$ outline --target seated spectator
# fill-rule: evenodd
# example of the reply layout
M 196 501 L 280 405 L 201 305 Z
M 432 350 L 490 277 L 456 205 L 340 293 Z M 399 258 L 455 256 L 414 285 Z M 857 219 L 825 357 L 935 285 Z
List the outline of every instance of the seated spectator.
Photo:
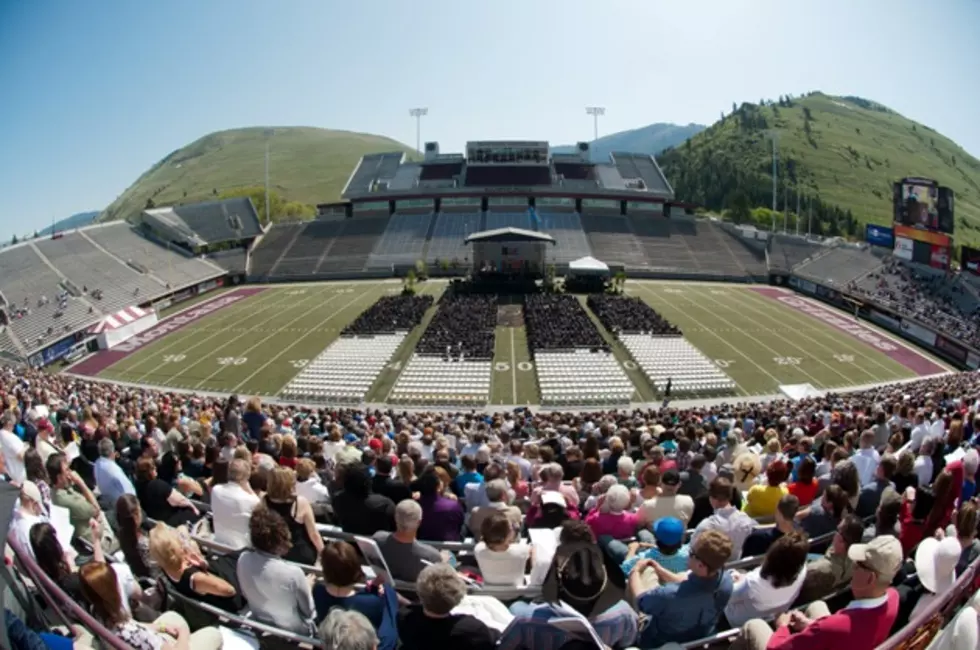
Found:
M 883 492 L 875 514 L 874 522 L 865 528 L 862 543 L 867 543 L 876 537 L 882 535 L 893 535 L 901 540 L 901 527 L 900 522 L 902 498 L 894 489 L 888 488 Z
M 519 499 L 523 500 L 528 498 L 530 494 L 530 483 L 524 477 L 522 467 L 513 456 L 505 462 L 505 469 L 507 480 L 515 494 L 515 499 Z M 524 461 L 523 458 L 517 457 L 519 460 Z
M 162 524 L 158 524 L 150 533 L 149 547 L 151 557 L 157 563 L 173 589 L 186 597 L 203 602 L 230 612 L 237 612 L 242 604 L 236 598 L 237 592 L 234 586 L 226 580 L 210 572 L 207 564 L 192 564 L 193 558 L 186 553 L 183 545 L 176 531 Z
M 79 475 L 69 469 L 67 457 L 60 453 L 51 455 L 46 464 L 46 471 L 51 481 L 52 493 L 52 504 L 65 508 L 69 511 L 70 519 L 75 535 L 89 543 L 93 542 L 90 524 L 91 520 L 100 516 L 101 512 L 97 499 Z
M 336 608 L 358 612 L 366 617 L 379 636 L 378 650 L 394 650 L 398 643 L 398 634 L 396 626 L 398 598 L 393 586 L 377 580 L 360 589 L 354 587 L 364 579 L 359 556 L 357 550 L 347 542 L 333 541 L 326 544 L 321 555 L 321 566 L 323 570 L 323 581 L 313 587 L 312 594 L 315 606 L 317 626 L 321 624 L 331 610 Z
M 263 500 L 264 505 L 270 510 L 278 513 L 286 525 L 291 537 L 291 546 L 286 551 L 284 558 L 289 561 L 307 565 L 314 565 L 323 546 L 323 539 L 318 530 L 311 504 L 304 498 L 297 496 L 295 486 L 295 471 L 285 468 L 275 468 L 269 476 L 268 488 Z
M 432 650 L 451 647 L 456 650 L 494 650 L 501 634 L 473 616 L 466 614 L 451 614 L 452 610 L 461 602 L 466 594 L 466 586 L 463 580 L 450 565 L 441 563 L 425 567 L 419 575 L 416 585 L 420 603 L 403 608 L 399 613 L 397 624 L 401 645 L 404 650 Z
M 24 481 L 20 488 L 19 496 L 13 515 L 8 535 L 12 536 L 26 552 L 31 553 L 30 532 L 36 524 L 48 521 L 43 509 L 41 494 L 37 486 L 32 481 Z M 0 456 L 0 469 L 2 469 L 2 456 Z
M 745 541 L 755 528 L 755 522 L 748 516 L 734 507 L 731 503 L 731 498 L 733 485 L 729 479 L 719 476 L 714 480 L 709 488 L 709 499 L 714 513 L 699 523 L 692 536 L 691 543 L 693 549 L 698 536 L 709 530 L 717 530 L 725 534 L 732 548 L 731 553 L 731 559 L 736 560 L 740 558 Z
M 839 523 L 830 546 L 823 557 L 809 564 L 806 577 L 797 600 L 797 604 L 807 604 L 828 597 L 845 587 L 850 580 L 853 570 L 853 562 L 847 554 L 850 547 L 861 542 L 863 529 L 861 520 L 853 515 L 845 515 Z
M 733 462 L 733 482 L 735 486 L 740 492 L 745 493 L 755 486 L 757 477 L 762 473 L 760 460 L 757 454 L 748 451 L 744 451 L 737 456 Z
M 638 645 L 645 648 L 656 648 L 668 643 L 684 643 L 712 634 L 733 592 L 733 581 L 730 573 L 723 568 L 733 553 L 732 540 L 723 532 L 713 529 L 703 531 L 692 543 L 689 558 L 689 570 L 686 575 L 669 572 L 652 560 L 639 560 L 629 576 L 629 590 L 636 595 L 636 609 L 646 617 L 646 625 L 641 631 Z M 646 569 L 654 568 L 659 586 L 644 591 L 641 577 Z
M 618 564 L 624 561 L 628 552 L 627 545 L 622 540 L 636 536 L 642 541 L 653 544 L 655 540 L 649 530 L 641 530 L 646 524 L 641 513 L 630 512 L 631 496 L 628 489 L 620 485 L 613 485 L 608 492 L 600 497 L 595 508 L 584 519 L 595 535 L 601 548 Z
M 740 627 L 750 619 L 759 618 L 766 620 L 790 607 L 799 594 L 807 573 L 806 564 L 809 543 L 805 535 L 798 531 L 793 531 L 777 539 L 768 549 L 761 565 L 743 575 L 737 573 L 733 575 L 734 587 L 731 597 L 725 609 L 725 616 L 730 626 Z
M 795 648 L 846 648 L 850 650 L 872 650 L 886 640 L 898 613 L 899 603 L 898 593 L 889 586 L 903 563 L 901 544 L 893 536 L 882 536 L 867 544 L 853 544 L 847 552 L 854 565 L 851 587 L 855 599 L 849 606 L 831 615 L 825 603 L 819 601 L 808 607 L 806 615 L 796 611 L 781 614 L 775 621 L 775 631 L 765 622 L 758 619 L 747 622 L 743 629 L 744 645 L 751 650 L 781 650 Z
M 392 476 L 394 466 L 391 458 L 383 454 L 376 462 L 376 471 L 372 481 L 372 493 L 386 497 L 396 504 L 405 499 L 411 498 L 411 486 L 412 478 L 407 484 Z
M 958 508 L 955 526 L 955 534 L 962 550 L 956 568 L 956 574 L 958 578 L 980 555 L 980 543 L 977 539 L 980 517 L 978 517 L 978 509 L 975 503 L 971 502 L 962 505 Z
M 45 521 L 34 525 L 30 531 L 30 548 L 38 565 L 51 580 L 56 584 L 68 595 L 79 602 L 83 600 L 80 583 L 77 572 L 78 566 L 75 560 L 77 556 L 73 549 L 64 549 L 58 539 L 53 526 Z M 99 537 L 94 536 L 92 561 L 99 562 L 105 561 Z M 98 529 L 98 522 L 94 523 L 93 529 Z
M 81 590 L 89 604 L 94 615 L 104 626 L 132 647 L 142 650 L 148 649 L 161 650 L 182 650 L 189 647 L 195 650 L 219 650 L 222 646 L 221 632 L 215 627 L 207 627 L 190 633 L 185 621 L 174 612 L 166 612 L 150 625 L 145 626 L 137 623 L 124 605 L 118 587 L 118 581 L 114 567 L 104 562 L 93 561 L 82 566 L 79 571 Z
M 316 613 L 310 584 L 301 568 L 282 559 L 287 553 L 292 542 L 287 524 L 280 514 L 264 505 L 260 505 L 253 511 L 250 522 L 250 534 L 252 547 L 242 553 L 237 562 L 237 572 L 242 592 L 254 617 L 258 620 L 291 632 L 307 636 L 311 634 L 313 620 Z
M 818 490 L 818 484 L 815 477 L 816 467 L 816 463 L 812 457 L 806 455 L 797 466 L 797 476 L 796 480 L 788 485 L 788 493 L 797 497 L 801 506 L 809 506 L 816 497 Z
M 115 445 L 111 438 L 103 438 L 98 445 L 100 458 L 95 463 L 94 472 L 96 484 L 100 495 L 100 501 L 106 510 L 114 508 L 119 498 L 124 494 L 135 495 L 135 488 L 123 470 L 116 461 L 116 452 Z
M 135 487 L 137 496 L 144 513 L 149 517 L 157 521 L 165 523 L 169 526 L 174 527 L 193 522 L 200 518 L 200 514 L 195 506 L 185 497 L 175 490 L 167 483 L 157 478 L 156 464 L 152 458 L 144 456 L 137 462 Z
M 297 461 L 295 470 L 296 476 L 296 489 L 297 495 L 306 499 L 311 505 L 316 513 L 322 513 L 330 500 L 328 488 L 324 485 L 316 471 L 316 466 L 313 460 L 305 457 Z
M 452 488 L 457 497 L 461 499 L 465 497 L 465 486 L 471 483 L 483 483 L 484 477 L 478 470 L 475 456 L 464 454 L 460 459 L 462 470 L 453 481 Z
M 419 529 L 419 535 L 423 540 L 438 541 L 460 541 L 464 519 L 464 515 L 462 507 L 458 501 L 442 496 L 444 486 L 434 471 L 426 470 L 415 484 L 420 495 L 418 500 L 423 512 L 422 524 Z
M 278 462 L 280 466 L 295 469 L 297 462 L 297 442 L 295 437 L 291 435 L 285 435 L 282 439 L 282 443 Z
M 409 582 L 416 582 L 419 575 L 426 563 L 441 563 L 444 559 L 439 550 L 417 540 L 417 533 L 423 517 L 422 507 L 416 502 L 410 499 L 402 500 L 395 508 L 396 532 L 378 531 L 373 536 L 391 573 L 391 579 Z
M 194 498 L 199 499 L 203 497 L 203 488 L 199 482 L 183 474 L 182 469 L 182 464 L 175 452 L 167 451 L 162 457 L 158 463 L 158 478 L 171 485 L 173 488 L 189 498 Z
M 335 608 L 324 618 L 318 628 L 318 635 L 323 645 L 324 650 L 374 650 L 378 648 L 385 648 L 375 629 L 367 618 L 358 611 Z
M 810 538 L 815 538 L 835 530 L 844 514 L 850 512 L 849 498 L 842 488 L 836 485 L 830 485 L 824 493 L 820 501 L 801 511 L 798 515 L 800 525 Z
M 748 490 L 743 510 L 748 517 L 759 518 L 770 517 L 774 516 L 778 502 L 788 492 L 784 482 L 789 474 L 787 464 L 781 460 L 777 460 L 770 463 L 766 470 L 766 483 L 762 485 L 754 485 Z
M 248 462 L 240 459 L 233 459 L 228 466 L 228 482 L 212 486 L 210 500 L 215 542 L 236 549 L 242 549 L 249 545 L 248 531 L 251 514 L 260 501 L 249 484 L 251 469 Z
M 508 504 L 507 500 L 509 495 L 506 482 L 501 479 L 495 479 L 486 484 L 486 494 L 490 504 L 473 509 L 469 519 L 468 527 L 477 541 L 482 540 L 482 524 L 490 516 L 496 513 L 503 513 L 511 523 L 512 528 L 516 531 L 520 531 L 523 523 L 523 516 L 519 508 Z
M 359 462 L 342 465 L 342 489 L 332 496 L 332 505 L 334 517 L 345 532 L 361 535 L 370 535 L 379 530 L 388 531 L 394 530 L 393 512 L 395 504 L 388 497 L 372 492 L 372 480 L 366 467 Z
M 898 454 L 896 471 L 892 478 L 896 492 L 901 495 L 904 494 L 908 487 L 918 488 L 918 477 L 915 472 L 915 454 L 910 450 L 905 449 Z
M 136 577 L 157 579 L 163 575 L 157 563 L 151 556 L 149 545 L 149 537 L 142 527 L 143 517 L 138 501 L 134 495 L 123 495 L 116 503 L 116 513 L 117 531 L 120 549 L 127 564 Z
M 635 643 L 638 631 L 638 618 L 636 613 L 619 595 L 608 579 L 602 555 L 590 538 L 589 529 L 581 522 L 569 522 L 562 530 L 560 542 L 542 587 L 542 602 L 535 603 L 515 602 L 510 606 L 515 618 L 503 632 L 498 646 L 500 650 L 514 650 L 532 648 L 564 648 L 575 639 L 565 628 L 546 624 L 549 620 L 584 617 L 589 621 L 599 639 L 608 647 L 623 648 Z
M 45 465 L 37 451 L 32 448 L 28 448 L 25 453 L 24 457 L 24 461 L 26 480 L 34 483 L 37 487 L 41 496 L 44 516 L 50 516 L 51 496 L 50 480 Z
M 742 558 L 764 555 L 769 548 L 779 539 L 785 535 L 801 530 L 796 522 L 796 515 L 799 510 L 800 504 L 798 498 L 792 494 L 787 494 L 782 497 L 777 505 L 774 525 L 758 527 L 750 534 L 743 545 L 742 552 Z
M 681 480 L 680 473 L 675 470 L 669 470 L 661 474 L 656 466 L 648 465 L 643 474 L 644 485 L 659 485 L 661 495 L 645 500 L 639 509 L 644 521 L 655 522 L 664 517 L 673 517 L 679 519 L 686 526 L 691 519 L 694 509 L 694 501 L 691 496 L 679 494 L 679 489 Z
M 934 471 L 933 457 L 935 449 L 935 440 L 928 438 L 924 440 L 919 448 L 919 452 L 913 464 L 913 470 L 917 480 L 918 487 L 925 487 L 932 484 Z
M 554 491 L 560 493 L 565 499 L 570 508 L 577 508 L 580 502 L 579 495 L 573 484 L 563 482 L 564 471 L 559 463 L 553 462 L 545 463 L 539 470 L 539 477 L 542 484 L 535 491 Z
M 707 494 L 708 488 L 708 480 L 704 473 L 704 469 L 707 464 L 706 457 L 702 454 L 695 454 L 691 459 L 688 469 L 680 472 L 681 483 L 678 492 L 682 495 L 686 495 L 695 499 Z
M 644 542 L 631 542 L 625 561 L 621 564 L 621 569 L 624 575 L 629 575 L 636 563 L 642 559 L 650 559 L 655 561 L 661 566 L 671 572 L 680 573 L 686 570 L 688 565 L 689 546 L 684 543 L 685 530 L 682 521 L 673 517 L 663 517 L 656 522 L 653 527 L 653 533 L 656 541 L 654 545 Z M 646 550 L 638 552 L 642 548 Z
M 481 521 L 481 541 L 475 547 L 474 554 L 485 584 L 495 585 L 518 586 L 524 584 L 528 563 L 534 560 L 533 546 L 522 540 L 515 543 L 516 535 L 515 530 L 510 519 L 503 512 L 495 512 Z
M 863 519 L 872 516 L 877 509 L 884 491 L 889 488 L 894 486 L 892 479 L 897 468 L 897 459 L 890 455 L 882 458 L 877 466 L 874 479 L 870 484 L 864 486 L 860 493 L 857 505 L 855 509 L 855 514 Z

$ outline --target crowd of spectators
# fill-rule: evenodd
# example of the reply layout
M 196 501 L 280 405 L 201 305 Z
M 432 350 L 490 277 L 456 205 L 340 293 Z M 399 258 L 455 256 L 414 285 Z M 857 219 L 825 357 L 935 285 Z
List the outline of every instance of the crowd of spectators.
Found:
M 341 336 L 381 334 L 410 330 L 419 324 L 428 308 L 432 305 L 434 298 L 430 295 L 399 295 L 382 297 L 368 309 L 362 313 L 349 325 L 343 329 Z
M 594 351 L 601 350 L 608 351 L 608 345 L 575 296 L 564 294 L 530 294 L 525 296 L 524 315 L 529 346 L 532 353 L 543 350 L 569 350 L 579 348 L 588 348 Z
M 471 359 L 490 360 L 493 355 L 497 317 L 497 296 L 473 294 L 461 295 L 445 295 L 439 302 L 436 313 L 423 334 L 416 350 L 421 354 L 439 355 L 448 360 Z
M 640 298 L 601 293 L 588 295 L 587 304 L 607 329 L 614 334 L 623 333 L 640 333 L 661 336 L 682 336 L 681 331 Z
M 686 643 L 729 628 L 740 630 L 737 643 L 749 648 L 874 648 L 950 587 L 980 556 L 976 483 L 980 429 L 980 373 L 962 373 L 852 393 L 788 401 L 588 413 L 412 413 L 310 408 L 128 388 L 29 370 L 0 369 L 0 473 L 21 491 L 10 533 L 52 580 L 110 630 L 136 648 L 220 648 L 220 630 L 172 611 L 140 578 L 163 580 L 168 590 L 227 612 L 251 611 L 251 619 L 306 636 L 319 635 L 327 649 L 595 647 L 592 634 L 610 648 Z M 318 528 L 318 521 L 373 539 L 391 574 L 367 580 L 357 547 Z M 505 604 L 466 586 L 475 581 L 495 588 L 534 588 L 535 597 Z M 74 543 L 65 548 L 54 528 L 53 508 L 66 509 Z M 230 555 L 208 553 L 208 539 L 228 547 Z M 393 579 L 415 584 L 409 592 L 397 593 Z M 308 564 L 320 566 L 323 578 L 309 579 Z M 551 546 L 526 537 L 553 534 Z
M 911 317 L 934 327 L 943 334 L 962 341 L 974 347 L 980 347 L 980 304 L 970 292 L 959 284 L 955 276 L 949 276 L 936 272 L 928 272 L 917 270 L 896 260 L 891 260 L 877 271 L 873 272 L 863 282 L 851 283 L 850 290 L 896 310 L 902 315 Z M 873 281 L 873 286 L 865 286 L 868 280 Z

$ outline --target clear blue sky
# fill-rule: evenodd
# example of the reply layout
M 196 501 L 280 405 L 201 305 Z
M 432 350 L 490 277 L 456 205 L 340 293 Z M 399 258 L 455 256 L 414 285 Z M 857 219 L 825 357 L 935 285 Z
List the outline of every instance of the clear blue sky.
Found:
M 0 238 L 32 231 L 75 212 L 103 208 L 143 172 L 168 153 L 213 130 L 254 125 L 308 125 L 380 133 L 414 145 L 414 123 L 406 112 L 410 106 L 428 106 L 422 139 L 439 141 L 444 151 L 460 150 L 467 139 L 531 138 L 566 144 L 592 136 L 584 106 L 594 104 L 608 108 L 599 130 L 606 133 L 657 122 L 710 123 L 736 103 L 817 90 L 872 98 L 953 138 L 974 155 L 980 155 L 980 1 L 946 0 L 930 3 L 895 0 L 750 1 L 640 0 L 349 1 L 171 0 L 164 2 L 46 0 L 42 2 L 0 1 Z

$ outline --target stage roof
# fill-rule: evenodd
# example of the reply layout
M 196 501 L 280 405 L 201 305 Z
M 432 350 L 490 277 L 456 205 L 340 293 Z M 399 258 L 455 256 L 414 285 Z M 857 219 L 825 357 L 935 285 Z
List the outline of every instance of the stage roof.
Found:
M 569 272 L 576 273 L 582 275 L 586 275 L 609 274 L 609 268 L 607 264 L 591 256 L 587 256 L 573 261 L 569 263 Z
M 548 242 L 555 244 L 555 240 L 551 236 L 544 233 L 512 227 L 506 227 L 473 233 L 465 239 L 465 243 L 496 241 L 504 242 L 509 241 L 535 241 L 544 243 Z

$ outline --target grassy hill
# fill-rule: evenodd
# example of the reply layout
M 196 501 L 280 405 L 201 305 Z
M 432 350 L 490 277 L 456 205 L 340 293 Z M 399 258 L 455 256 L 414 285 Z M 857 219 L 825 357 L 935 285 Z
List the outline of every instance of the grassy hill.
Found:
M 39 236 L 49 235 L 54 231 L 61 231 L 74 229 L 83 227 L 92 223 L 99 214 L 99 211 L 89 211 L 75 214 L 69 217 L 56 222 L 51 226 L 46 227 L 38 232 Z
M 670 147 L 676 147 L 691 137 L 704 130 L 705 126 L 698 124 L 679 125 L 667 123 L 656 123 L 642 127 L 603 136 L 590 144 L 594 157 L 599 160 L 608 160 L 608 154 L 615 151 L 655 155 Z M 560 145 L 552 148 L 552 153 L 575 153 L 578 149 L 573 145 Z
M 143 174 L 99 215 L 99 221 L 130 218 L 146 207 L 148 199 L 158 206 L 207 200 L 264 185 L 266 140 L 270 141 L 270 186 L 284 201 L 311 204 L 336 200 L 361 156 L 370 153 L 402 150 L 413 153 L 408 147 L 391 139 L 375 135 L 307 127 L 275 127 L 271 139 L 266 136 L 265 126 L 215 132 L 171 153 Z
M 726 210 L 730 214 L 745 215 L 751 208 L 771 206 L 771 144 L 766 134 L 777 131 L 779 142 L 779 210 L 783 208 L 784 190 L 788 190 L 790 211 L 795 211 L 797 192 L 814 198 L 814 227 L 825 234 L 862 233 L 862 223 L 890 224 L 892 220 L 892 183 L 907 175 L 931 178 L 955 190 L 956 243 L 980 243 L 980 162 L 948 138 L 881 105 L 856 97 L 832 97 L 817 92 L 804 97 L 768 102 L 763 105 L 745 103 L 706 130 L 657 158 L 680 199 L 698 203 L 712 210 Z

